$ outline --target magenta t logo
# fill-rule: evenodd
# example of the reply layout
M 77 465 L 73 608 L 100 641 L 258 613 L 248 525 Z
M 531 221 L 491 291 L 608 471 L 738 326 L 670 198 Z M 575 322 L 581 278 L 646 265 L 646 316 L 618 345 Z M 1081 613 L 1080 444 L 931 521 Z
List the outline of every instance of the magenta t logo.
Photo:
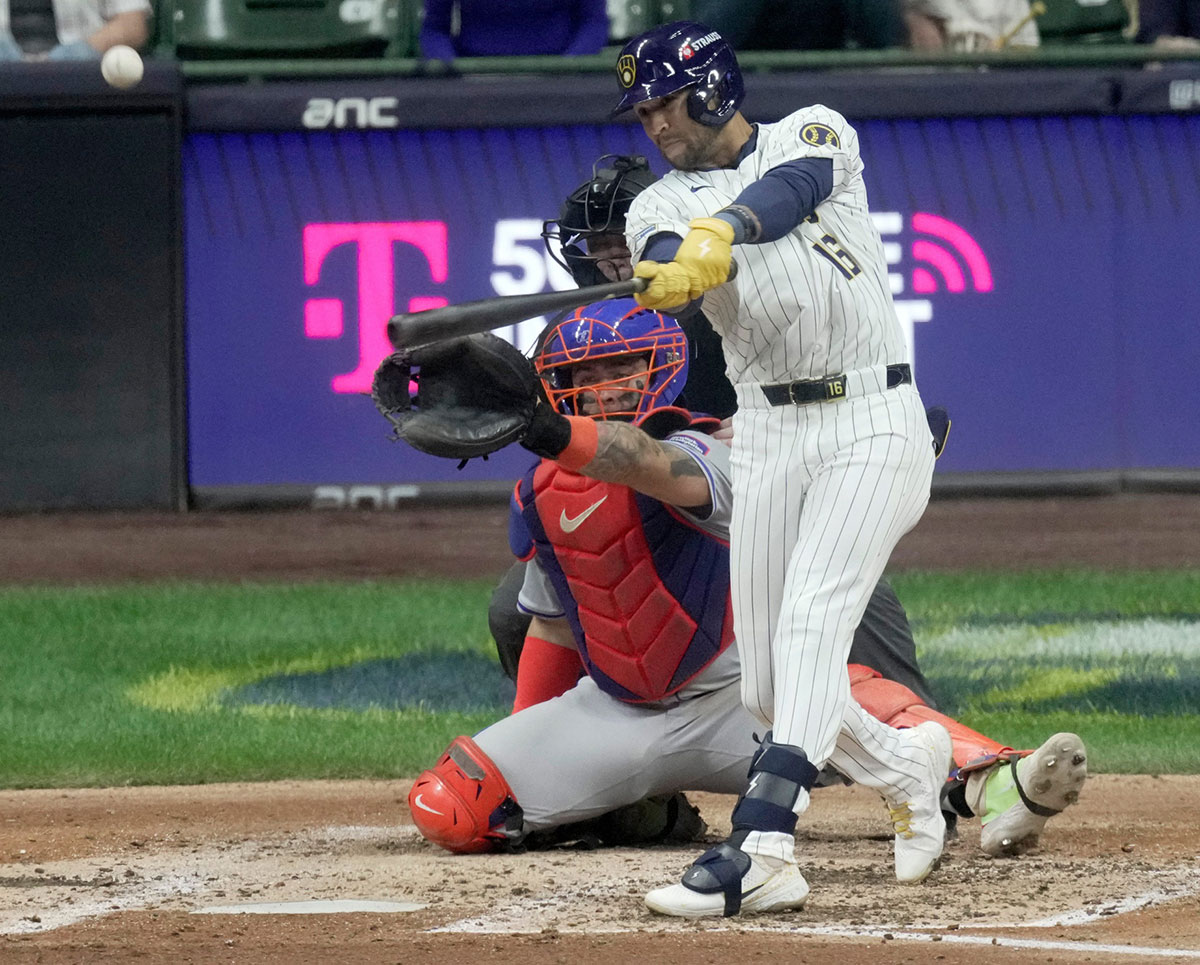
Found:
M 399 241 L 420 249 L 428 264 L 432 283 L 445 283 L 448 275 L 448 253 L 447 230 L 445 222 L 383 222 L 379 223 L 330 223 L 305 225 L 303 233 L 304 284 L 311 286 L 319 281 L 321 267 L 330 251 L 344 244 L 357 244 L 357 273 L 359 361 L 354 371 L 332 377 L 331 387 L 335 393 L 369 393 L 373 374 L 379 363 L 393 351 L 386 335 L 386 323 L 396 312 L 395 301 L 393 245 Z M 339 338 L 344 332 L 343 301 L 335 298 L 311 298 L 305 302 L 305 335 L 310 338 Z M 447 305 L 447 299 L 430 294 L 409 297 L 406 312 L 418 311 Z

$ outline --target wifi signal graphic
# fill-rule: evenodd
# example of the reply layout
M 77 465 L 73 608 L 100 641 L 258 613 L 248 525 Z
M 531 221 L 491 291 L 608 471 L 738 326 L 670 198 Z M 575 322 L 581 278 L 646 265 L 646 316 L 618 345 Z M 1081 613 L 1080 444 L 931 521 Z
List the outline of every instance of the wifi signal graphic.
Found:
M 918 211 L 912 215 L 911 224 L 912 230 L 935 237 L 937 241 L 922 238 L 913 241 L 911 251 L 914 261 L 923 262 L 930 268 L 918 266 L 912 270 L 912 287 L 914 292 L 924 294 L 939 291 L 939 275 L 945 289 L 951 292 L 964 292 L 967 288 L 967 274 L 974 292 L 987 292 L 993 290 L 993 279 L 988 261 L 981 247 L 967 231 L 953 222 L 933 214 Z

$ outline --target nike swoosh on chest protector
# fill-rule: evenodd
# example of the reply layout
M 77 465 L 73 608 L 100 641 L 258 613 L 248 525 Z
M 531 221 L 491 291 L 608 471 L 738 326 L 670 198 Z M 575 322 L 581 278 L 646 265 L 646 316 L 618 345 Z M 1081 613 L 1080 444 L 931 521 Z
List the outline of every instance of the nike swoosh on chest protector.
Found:
M 568 517 L 564 508 L 560 513 L 560 525 L 562 530 L 567 533 L 574 532 L 607 498 L 606 494 L 575 517 Z

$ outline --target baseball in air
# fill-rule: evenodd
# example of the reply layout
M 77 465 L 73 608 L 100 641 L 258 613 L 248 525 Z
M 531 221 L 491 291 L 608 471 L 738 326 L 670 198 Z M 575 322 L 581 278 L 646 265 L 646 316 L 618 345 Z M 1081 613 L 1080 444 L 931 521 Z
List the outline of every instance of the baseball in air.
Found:
M 104 79 L 108 84 L 116 88 L 124 89 L 132 87 L 143 78 L 144 66 L 142 59 L 136 50 L 126 45 L 115 45 L 104 53 L 101 60 L 101 72 Z

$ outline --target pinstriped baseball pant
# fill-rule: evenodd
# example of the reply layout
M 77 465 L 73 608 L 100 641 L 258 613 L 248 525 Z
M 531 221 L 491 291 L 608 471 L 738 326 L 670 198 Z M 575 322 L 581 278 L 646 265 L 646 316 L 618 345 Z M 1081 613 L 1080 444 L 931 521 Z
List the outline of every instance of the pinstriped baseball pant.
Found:
M 880 388 L 871 369 L 849 382 L 865 393 L 834 402 L 794 406 L 769 406 L 756 384 L 738 385 L 739 410 L 734 418 L 731 561 L 734 626 L 742 654 L 742 697 L 745 708 L 773 730 L 774 741 L 800 747 L 818 768 L 829 761 L 853 781 L 882 790 L 911 787 L 922 774 L 902 733 L 870 717 L 850 696 L 846 665 L 854 630 L 897 542 L 919 519 L 928 501 L 934 458 L 924 409 L 914 385 Z

